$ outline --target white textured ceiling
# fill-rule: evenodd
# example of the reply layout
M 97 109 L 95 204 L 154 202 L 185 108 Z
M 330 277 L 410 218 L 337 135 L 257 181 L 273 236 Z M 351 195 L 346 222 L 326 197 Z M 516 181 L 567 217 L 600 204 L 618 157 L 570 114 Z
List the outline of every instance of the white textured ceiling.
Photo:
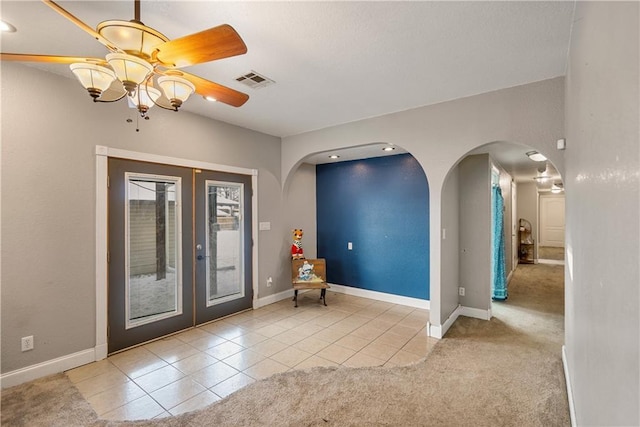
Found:
M 553 182 L 561 182 L 561 178 L 559 173 L 552 163 L 548 161 L 539 162 L 531 160 L 525 153 L 533 151 L 531 148 L 509 142 L 494 142 L 482 146 L 470 152 L 469 155 L 487 153 L 505 169 L 517 182 L 532 182 L 533 178 L 542 175 L 548 177 L 547 183 L 549 188 Z
M 429 1 L 353 2 L 258 2 L 168 1 L 142 0 L 140 20 L 172 39 L 226 23 L 234 27 L 248 46 L 248 54 L 186 68 L 190 72 L 246 93 L 251 97 L 243 107 L 235 108 L 219 103 L 209 103 L 197 96 L 190 98 L 181 109 L 276 136 L 287 136 L 358 120 L 564 75 L 566 64 L 574 2 L 511 1 L 433 2 Z M 1 35 L 2 52 L 89 56 L 104 56 L 107 52 L 103 46 L 40 1 L 1 1 L 0 16 L 17 27 L 18 32 Z M 105 20 L 134 18 L 133 0 L 125 1 L 59 1 L 60 5 L 92 27 Z M 256 90 L 236 82 L 235 78 L 253 70 L 273 80 L 277 84 Z M 36 65 L 41 68 L 73 78 L 66 65 Z

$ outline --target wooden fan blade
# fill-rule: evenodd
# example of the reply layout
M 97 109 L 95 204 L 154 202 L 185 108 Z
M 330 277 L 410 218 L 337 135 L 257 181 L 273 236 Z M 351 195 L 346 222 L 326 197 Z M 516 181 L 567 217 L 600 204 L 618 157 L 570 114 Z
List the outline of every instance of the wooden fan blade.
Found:
M 220 26 L 169 41 L 159 46 L 154 54 L 154 58 L 161 62 L 163 65 L 171 67 L 183 67 L 238 55 L 243 54 L 247 52 L 247 48 L 241 37 L 238 34 L 230 25 L 225 24 Z
M 181 72 L 181 77 L 185 78 L 195 85 L 196 89 L 196 93 L 204 97 L 214 97 L 217 101 L 236 107 L 240 107 L 249 99 L 248 95 L 243 93 L 192 74 Z
M 44 55 L 30 54 L 0 53 L 0 60 L 5 61 L 39 62 L 48 63 L 70 64 L 75 63 L 89 62 L 99 64 L 105 63 L 105 58 L 99 58 L 76 57 L 66 56 Z
M 77 26 L 97 40 L 111 51 L 114 52 L 119 52 L 118 48 L 92 28 L 63 8 L 52 0 L 42 0 L 45 4 L 69 20 Z

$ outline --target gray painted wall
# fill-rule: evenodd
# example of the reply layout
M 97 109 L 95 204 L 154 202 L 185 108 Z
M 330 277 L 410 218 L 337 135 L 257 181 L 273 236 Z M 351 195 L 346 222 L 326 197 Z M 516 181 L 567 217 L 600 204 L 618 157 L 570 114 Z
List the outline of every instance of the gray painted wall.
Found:
M 317 255 L 317 236 L 316 217 L 317 213 L 316 204 L 316 169 L 315 165 L 304 163 L 300 167 L 295 173 L 287 192 L 286 197 L 288 201 L 287 218 L 287 222 L 289 230 L 296 228 L 302 228 L 304 232 L 303 241 L 302 239 L 304 253 L 307 258 L 315 258 Z M 290 232 L 286 244 L 289 249 L 293 240 Z M 287 284 L 289 289 L 291 285 L 290 282 Z
M 548 80 L 423 107 L 283 138 L 282 155 L 282 176 L 285 188 L 289 183 L 293 173 L 307 156 L 336 149 L 367 144 L 373 142 L 385 142 L 397 144 L 410 152 L 423 167 L 429 184 L 430 228 L 430 284 L 430 322 L 437 326 L 442 325 L 441 300 L 441 271 L 440 264 L 450 262 L 441 255 L 441 208 L 442 187 L 449 171 L 470 151 L 484 144 L 497 141 L 509 141 L 532 147 L 546 156 L 564 173 L 563 153 L 555 149 L 556 140 L 564 136 L 564 78 L 556 78 Z
M 491 166 L 489 157 L 486 153 L 467 157 L 459 163 L 459 246 L 460 250 L 459 269 L 459 276 L 460 286 L 465 288 L 465 296 L 460 296 L 459 301 L 462 306 L 485 310 L 490 309 L 491 293 L 491 191 Z
M 441 264 L 441 322 L 445 321 L 459 305 L 458 287 L 460 286 L 460 274 L 459 270 L 460 266 L 460 231 L 460 202 L 459 179 L 459 164 L 451 171 L 446 180 L 443 187 L 442 200 L 442 229 L 446 229 L 446 233 L 442 235 L 442 244 L 441 246 L 443 262 Z
M 441 247 L 442 186 L 449 170 L 470 150 L 490 141 L 512 141 L 531 146 L 549 157 L 565 178 L 567 197 L 566 341 L 569 370 L 579 425 L 640 425 L 639 360 L 639 176 L 638 3 L 578 2 L 572 38 L 567 82 L 559 78 L 338 126 L 284 139 L 281 165 L 279 139 L 180 112 L 178 116 L 144 123 L 139 135 L 125 121 L 124 105 L 92 105 L 75 81 L 6 62 L 2 66 L 2 373 L 93 346 L 95 337 L 94 252 L 94 144 L 259 169 L 259 220 L 272 222 L 272 231 L 259 232 L 260 278 L 274 274 L 287 252 L 288 228 L 282 221 L 291 201 L 283 202 L 281 188 L 308 154 L 377 141 L 393 142 L 409 150 L 423 166 L 429 180 L 431 214 L 432 322 L 438 324 L 452 281 L 443 281 L 442 295 L 439 286 L 441 272 L 449 269 Z M 35 333 L 36 351 L 19 354 L 19 336 Z M 555 140 L 567 136 L 567 153 L 554 151 Z M 276 292 L 260 284 L 260 297 Z
M 140 132 L 135 132 L 135 126 L 124 121 L 133 114 L 124 101 L 111 104 L 94 104 L 79 84 L 70 76 L 66 78 L 14 63 L 2 63 L 2 160 L 2 314 L 2 373 L 92 348 L 95 344 L 96 305 L 95 300 L 95 145 L 203 161 L 258 170 L 259 200 L 259 219 L 272 221 L 272 231 L 259 233 L 259 255 L 260 297 L 276 292 L 274 287 L 266 288 L 266 277 L 272 276 L 277 283 L 285 278 L 278 277 L 283 230 L 280 139 L 188 113 L 151 109 L 151 120 L 140 122 Z M 20 337 L 34 335 L 35 350 L 20 352 Z M 216 104 L 213 108 L 232 108 Z
M 640 94 L 639 87 L 639 24 L 640 4 L 636 2 L 578 2 L 572 34 L 566 89 L 566 240 L 567 262 L 565 273 L 565 315 L 566 351 L 578 425 L 640 425 L 640 340 L 639 207 L 640 180 L 639 141 Z
M 442 228 L 446 230 L 446 239 L 443 235 L 441 250 L 442 255 L 441 272 L 441 322 L 445 321 L 459 305 L 487 310 L 490 306 L 490 280 L 491 274 L 490 265 L 486 265 L 486 252 L 489 251 L 489 260 L 491 255 L 491 191 L 489 186 L 491 177 L 490 165 L 495 165 L 500 172 L 500 183 L 505 201 L 505 253 L 509 255 L 511 248 L 510 236 L 511 218 L 511 177 L 503 168 L 487 155 L 467 156 L 451 170 L 443 186 L 442 199 Z M 471 294 L 466 294 L 464 298 L 458 295 L 458 286 L 470 287 Z M 512 270 L 512 260 L 506 259 L 506 273 Z M 475 214 L 477 209 L 488 210 L 488 216 Z
M 536 184 L 533 182 L 519 182 L 517 185 L 517 213 L 518 223 L 520 219 L 525 219 L 531 223 L 532 231 L 532 235 L 535 241 L 534 252 L 534 259 L 537 260 L 538 230 L 538 196 Z

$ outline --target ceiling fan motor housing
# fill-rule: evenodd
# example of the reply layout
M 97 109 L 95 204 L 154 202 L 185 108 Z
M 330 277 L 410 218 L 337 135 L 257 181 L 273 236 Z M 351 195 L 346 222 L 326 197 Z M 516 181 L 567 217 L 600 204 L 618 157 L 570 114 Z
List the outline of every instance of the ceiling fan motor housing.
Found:
M 154 29 L 146 26 L 138 21 L 109 20 L 100 23 L 97 27 L 98 33 L 127 53 L 152 62 L 154 61 L 153 54 L 156 48 L 169 40 L 167 37 Z

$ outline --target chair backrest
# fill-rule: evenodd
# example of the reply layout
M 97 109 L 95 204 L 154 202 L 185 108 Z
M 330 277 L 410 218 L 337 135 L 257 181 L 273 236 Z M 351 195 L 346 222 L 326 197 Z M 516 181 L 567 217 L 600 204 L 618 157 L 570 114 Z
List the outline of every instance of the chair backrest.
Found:
M 325 259 L 301 259 L 297 260 L 292 260 L 292 283 L 319 283 L 326 282 L 326 264 Z

